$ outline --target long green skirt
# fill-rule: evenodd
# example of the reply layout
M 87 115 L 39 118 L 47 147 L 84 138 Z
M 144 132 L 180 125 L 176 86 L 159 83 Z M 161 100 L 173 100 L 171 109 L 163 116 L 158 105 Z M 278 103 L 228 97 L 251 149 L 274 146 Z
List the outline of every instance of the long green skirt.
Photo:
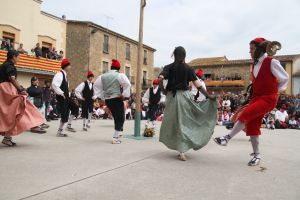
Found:
M 198 150 L 205 146 L 209 141 L 214 131 L 217 119 L 217 112 L 218 104 L 217 100 L 206 100 L 198 103 L 193 100 L 191 96 L 189 91 L 177 91 L 175 98 L 172 93 L 168 92 L 166 99 L 166 106 L 162 123 L 160 130 L 160 136 L 159 141 L 163 143 L 170 149 L 175 150 L 181 152 L 185 152 L 191 149 Z

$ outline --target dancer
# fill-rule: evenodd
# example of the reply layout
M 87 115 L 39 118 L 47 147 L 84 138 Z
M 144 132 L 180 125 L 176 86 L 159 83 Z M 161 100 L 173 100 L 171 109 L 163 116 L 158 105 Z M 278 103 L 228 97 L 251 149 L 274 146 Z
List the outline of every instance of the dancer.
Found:
M 174 51 L 174 62 L 164 67 L 162 72 L 159 77 L 160 81 L 160 88 L 163 88 L 163 79 L 169 80 L 165 90 L 166 95 L 166 106 L 160 132 L 160 136 L 159 141 L 165 144 L 168 148 L 179 152 L 178 158 L 183 161 L 186 161 L 185 153 L 190 149 L 198 150 L 205 146 L 209 141 L 214 131 L 214 129 L 217 119 L 217 111 L 218 103 L 216 100 L 215 96 L 210 95 L 200 84 L 193 69 L 185 63 L 186 52 L 183 47 L 177 47 Z M 189 83 L 191 82 L 210 100 L 198 103 L 193 100 L 189 90 Z
M 129 80 L 125 74 L 119 72 L 121 66 L 118 60 L 113 59 L 110 71 L 98 77 L 94 85 L 94 94 L 101 99 L 106 101 L 104 102 L 110 110 L 114 119 L 115 129 L 113 136 L 112 144 L 121 144 L 120 136 L 120 132 L 122 132 L 125 119 L 124 104 L 122 99 L 130 97 L 130 91 L 131 85 Z
M 94 96 L 93 84 L 94 74 L 90 69 L 87 74 L 87 80 L 83 82 L 79 85 L 77 87 L 75 90 L 76 97 L 81 100 L 82 100 L 82 111 L 83 125 L 83 129 L 84 131 L 88 131 L 88 128 L 90 128 L 91 119 L 93 112 L 93 102 L 96 98 L 96 96 Z
M 196 88 L 194 84 L 192 84 L 192 86 L 191 93 L 194 98 L 195 101 L 197 102 L 204 101 L 206 99 L 205 95 L 204 95 Z M 204 89 L 206 90 L 206 86 L 204 81 L 203 80 L 203 71 L 202 69 L 198 69 L 196 73 L 197 79 L 199 80 L 200 84 L 203 88 Z
M 27 94 L 26 90 L 20 85 L 17 79 L 17 69 L 15 66 L 19 59 L 19 53 L 14 50 L 9 50 L 7 54 L 7 60 L 0 67 L 0 120 L 0 135 L 4 136 L 2 143 L 10 147 L 17 145 L 12 140 L 12 136 L 15 136 L 27 130 L 40 125 L 45 122 L 44 118 L 39 112 L 33 104 L 26 98 Z
M 150 125 L 152 125 L 153 128 L 155 128 L 156 114 L 159 108 L 159 104 L 161 101 L 162 95 L 164 94 L 161 94 L 161 89 L 157 86 L 159 86 L 159 81 L 160 80 L 156 79 L 154 80 L 153 81 L 153 87 L 148 88 L 144 95 L 142 99 L 142 101 L 144 104 L 148 104 L 148 108 L 147 119 L 146 128 L 151 127 Z
M 61 119 L 57 134 L 57 137 L 67 137 L 68 135 L 63 133 L 63 129 L 65 124 L 68 122 L 67 130 L 71 132 L 77 132 L 71 126 L 74 117 L 73 115 L 69 116 L 70 114 L 70 103 L 69 88 L 69 84 L 67 78 L 67 74 L 71 69 L 71 64 L 68 59 L 64 59 L 63 61 L 62 59 L 61 66 L 62 70 L 60 72 L 56 73 L 53 79 L 52 83 L 52 87 L 54 91 L 56 94 L 56 99 L 57 99 L 60 110 L 61 115 Z
M 276 54 L 276 51 L 280 49 L 281 47 L 280 43 L 276 42 L 270 42 L 263 38 L 256 38 L 250 42 L 250 51 L 251 57 L 254 61 L 252 69 L 252 78 L 253 88 L 252 97 L 248 105 L 238 114 L 236 123 L 230 133 L 222 137 L 214 138 L 215 142 L 220 145 L 226 146 L 230 140 L 239 132 L 244 129 L 248 137 L 249 135 L 252 146 L 254 152 L 250 155 L 254 157 L 249 161 L 248 166 L 254 166 L 259 165 L 261 158 L 259 147 L 259 135 L 261 135 L 260 127 L 261 127 L 262 120 L 265 114 L 273 110 L 277 103 L 278 97 L 278 91 L 282 91 L 287 88 L 289 76 L 288 75 L 278 60 L 272 58 L 271 56 Z

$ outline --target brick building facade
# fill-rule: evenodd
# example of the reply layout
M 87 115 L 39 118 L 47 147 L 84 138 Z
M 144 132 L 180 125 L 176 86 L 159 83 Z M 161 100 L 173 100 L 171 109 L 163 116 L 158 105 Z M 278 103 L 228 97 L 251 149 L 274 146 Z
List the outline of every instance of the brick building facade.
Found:
M 137 48 L 138 42 L 132 39 L 98 25 L 91 22 L 79 21 L 68 21 L 67 26 L 67 54 L 72 64 L 73 69 L 69 76 L 70 78 L 70 88 L 75 88 L 79 83 L 85 79 L 87 70 L 93 70 L 96 76 L 104 73 L 110 69 L 111 60 L 115 58 L 119 60 L 122 66 L 121 68 L 121 72 L 126 74 L 129 78 L 132 84 L 133 92 L 135 88 L 137 64 Z M 151 82 L 153 78 L 154 52 L 156 51 L 154 48 L 144 45 L 143 52 L 142 78 L 143 88 L 147 88 Z

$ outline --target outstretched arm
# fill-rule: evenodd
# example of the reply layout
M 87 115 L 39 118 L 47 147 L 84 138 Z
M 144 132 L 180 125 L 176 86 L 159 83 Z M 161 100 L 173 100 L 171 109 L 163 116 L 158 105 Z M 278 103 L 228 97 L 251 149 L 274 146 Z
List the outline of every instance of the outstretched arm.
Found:
M 215 100 L 216 98 L 216 96 L 212 95 L 211 95 L 207 92 L 208 91 L 204 89 L 201 85 L 199 80 L 195 80 L 197 81 L 193 81 L 193 83 L 198 90 L 204 95 L 208 98 L 212 100 Z

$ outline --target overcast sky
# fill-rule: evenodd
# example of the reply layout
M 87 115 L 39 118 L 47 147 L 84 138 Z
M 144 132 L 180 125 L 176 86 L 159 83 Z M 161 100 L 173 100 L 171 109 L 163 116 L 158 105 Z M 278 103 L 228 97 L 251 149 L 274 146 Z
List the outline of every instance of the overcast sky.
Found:
M 187 61 L 200 57 L 209 57 L 222 56 L 226 55 L 230 59 L 249 58 L 248 47 L 249 41 L 256 36 L 262 36 L 271 40 L 277 40 L 281 42 L 283 47 L 279 54 L 295 54 L 300 53 L 300 0 L 181 0 L 147 0 L 147 5 L 145 10 L 144 35 L 144 43 L 156 49 L 155 58 L 155 66 L 164 66 L 172 61 L 171 54 L 175 47 L 180 45 L 185 47 L 188 55 Z M 44 0 L 42 6 L 42 10 L 58 16 L 66 15 L 67 19 L 84 20 L 88 20 L 113 30 L 136 40 L 138 39 L 139 7 L 140 0 Z

